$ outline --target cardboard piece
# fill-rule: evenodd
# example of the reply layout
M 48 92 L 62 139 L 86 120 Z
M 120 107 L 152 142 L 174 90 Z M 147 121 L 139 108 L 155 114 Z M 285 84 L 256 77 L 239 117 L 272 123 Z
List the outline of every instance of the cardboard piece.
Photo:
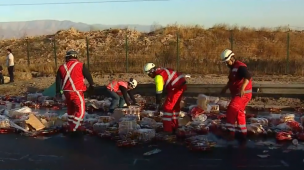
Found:
M 209 104 L 208 103 L 206 112 L 209 113 L 219 113 L 220 112 L 219 107 L 219 105 L 215 104 Z
M 33 114 L 29 114 L 29 116 L 28 120 L 25 120 L 25 122 L 31 126 L 37 131 L 44 129 L 45 127 L 41 121 Z
M 178 122 L 179 126 L 185 126 L 189 124 L 190 124 L 191 120 L 191 117 L 187 115 L 183 116 L 185 117 L 180 117 L 178 118 Z

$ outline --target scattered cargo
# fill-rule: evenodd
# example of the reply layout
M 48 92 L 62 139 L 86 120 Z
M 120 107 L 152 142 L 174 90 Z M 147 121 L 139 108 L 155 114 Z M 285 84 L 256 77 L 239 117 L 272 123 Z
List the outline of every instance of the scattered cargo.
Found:
M 163 128 L 162 119 L 162 113 L 159 115 L 154 112 L 155 106 L 143 97 L 139 95 L 134 95 L 140 106 L 132 106 L 124 108 L 117 108 L 111 116 L 104 116 L 107 112 L 110 104 L 111 98 L 97 99 L 86 99 L 86 114 L 82 124 L 82 132 L 100 137 L 106 139 L 115 140 L 117 147 L 133 147 L 142 143 L 146 143 L 154 140 L 159 141 L 164 141 L 172 143 L 181 142 L 191 151 L 207 151 L 219 145 L 216 136 L 225 136 L 226 130 L 224 126 L 226 117 L 225 113 L 230 101 L 219 100 L 221 98 L 199 94 L 196 105 L 189 106 L 185 101 L 180 101 L 184 111 L 180 111 L 178 119 L 180 127 L 176 130 L 174 135 L 165 135 L 161 133 Z M 1 97 L 0 104 L 1 113 L 0 118 L 0 133 L 18 133 L 30 137 L 53 135 L 66 131 L 68 117 L 67 113 L 58 113 L 66 110 L 65 109 L 64 97 L 61 101 L 51 97 L 44 96 L 38 92 L 24 97 L 6 96 Z M 304 117 L 301 112 L 285 113 L 278 109 L 269 109 L 267 114 L 261 115 L 246 113 L 247 121 L 248 136 L 261 136 L 280 141 L 289 141 L 294 145 L 302 145 L 301 141 L 304 141 L 304 131 L 303 127 L 304 121 Z M 160 152 L 159 149 L 145 155 L 154 154 Z M 262 108 L 255 108 L 260 112 Z

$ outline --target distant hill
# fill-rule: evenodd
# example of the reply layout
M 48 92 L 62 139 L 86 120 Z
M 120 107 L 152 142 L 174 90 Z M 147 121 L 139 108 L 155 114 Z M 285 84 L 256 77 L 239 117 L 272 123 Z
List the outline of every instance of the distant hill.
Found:
M 52 34 L 58 31 L 59 30 L 65 30 L 70 28 L 73 27 L 80 31 L 84 31 L 101 30 L 112 28 L 116 28 L 120 29 L 125 28 L 133 29 L 142 32 L 149 32 L 153 26 L 149 25 L 110 25 L 96 24 L 92 25 L 78 22 L 78 23 L 70 21 L 47 20 L 36 20 L 32 21 L 12 22 L 0 22 L 0 39 L 15 38 L 20 38 L 26 36 L 38 36 L 48 34 Z
M 88 64 L 91 72 L 95 74 L 111 73 L 124 73 L 127 65 L 130 73 L 142 73 L 142 66 L 147 62 L 154 62 L 158 65 L 171 68 L 176 68 L 179 60 L 179 68 L 183 73 L 216 74 L 221 74 L 226 73 L 227 67 L 223 64 L 219 64 L 219 56 L 223 50 L 232 46 L 238 58 L 245 62 L 253 75 L 287 74 L 287 64 L 289 67 L 289 74 L 298 75 L 304 75 L 303 69 L 304 47 L 304 32 L 292 30 L 287 33 L 285 28 L 273 30 L 264 28 L 260 30 L 243 27 L 240 28 L 236 27 L 231 28 L 225 25 L 217 25 L 211 28 L 205 29 L 199 26 L 178 26 L 172 25 L 147 33 L 140 32 L 132 29 L 108 29 L 101 31 L 92 31 L 82 32 L 74 28 L 58 31 L 55 36 L 56 48 L 57 66 L 63 63 L 66 51 L 70 49 L 76 49 L 79 53 L 79 60 Z M 15 57 L 16 65 L 16 75 L 20 75 L 23 72 L 38 72 L 42 75 L 54 75 L 56 71 L 54 56 L 54 40 L 50 35 L 46 35 L 29 37 L 29 40 L 21 39 L 12 39 L 0 40 L 0 64 L 4 65 L 6 56 L 6 48 L 11 48 Z M 290 37 L 289 48 L 290 57 L 288 62 L 286 62 L 288 37 Z M 231 41 L 231 35 L 233 35 L 233 41 Z

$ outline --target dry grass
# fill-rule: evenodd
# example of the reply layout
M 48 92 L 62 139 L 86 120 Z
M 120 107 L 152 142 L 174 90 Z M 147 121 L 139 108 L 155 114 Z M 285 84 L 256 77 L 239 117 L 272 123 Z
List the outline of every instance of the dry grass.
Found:
M 262 28 L 258 30 L 244 27 L 229 27 L 225 25 L 215 25 L 213 28 L 205 29 L 199 26 L 186 26 L 170 25 L 166 27 L 149 33 L 144 33 L 128 30 L 120 30 L 116 29 L 100 31 L 84 32 L 79 32 L 73 29 L 58 32 L 56 36 L 56 45 L 57 65 L 59 66 L 63 61 L 64 54 L 67 49 L 74 48 L 78 50 L 81 54 L 80 60 L 88 64 L 86 41 L 86 37 L 88 37 L 89 43 L 89 60 L 91 72 L 102 73 L 124 73 L 128 64 L 128 72 L 133 73 L 141 73 L 143 65 L 147 62 L 154 62 L 159 65 L 176 69 L 179 62 L 178 70 L 182 72 L 205 74 L 226 74 L 227 70 L 226 66 L 218 62 L 220 53 L 227 48 L 233 48 L 237 58 L 246 62 L 251 71 L 255 74 L 284 74 L 303 75 L 304 39 L 304 33 L 297 31 L 290 31 L 286 28 L 282 27 L 275 29 Z M 29 46 L 30 66 L 27 63 L 27 44 L 25 39 L 15 40 L 5 40 L 0 42 L 0 46 L 4 49 L 8 47 L 12 49 L 16 59 L 16 71 L 21 72 L 38 72 L 43 75 L 54 75 L 55 71 L 54 51 L 53 44 L 49 36 L 42 36 L 40 37 L 31 37 L 28 41 Z M 5 62 L 5 50 L 2 50 L 0 60 Z M 289 60 L 287 63 L 288 35 L 289 34 Z M 126 34 L 128 38 L 126 51 Z

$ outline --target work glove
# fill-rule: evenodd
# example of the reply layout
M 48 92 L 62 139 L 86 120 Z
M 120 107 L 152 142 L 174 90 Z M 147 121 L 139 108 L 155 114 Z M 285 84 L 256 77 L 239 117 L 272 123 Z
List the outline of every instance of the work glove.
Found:
M 90 88 L 88 89 L 93 91 L 95 87 L 95 85 L 91 85 L 88 87 Z
M 161 105 L 159 104 L 156 105 L 155 114 L 153 115 L 158 116 L 160 115 Z
M 88 92 L 89 96 L 93 95 L 94 94 L 94 90 L 95 86 L 94 85 L 90 85 L 88 88 Z

